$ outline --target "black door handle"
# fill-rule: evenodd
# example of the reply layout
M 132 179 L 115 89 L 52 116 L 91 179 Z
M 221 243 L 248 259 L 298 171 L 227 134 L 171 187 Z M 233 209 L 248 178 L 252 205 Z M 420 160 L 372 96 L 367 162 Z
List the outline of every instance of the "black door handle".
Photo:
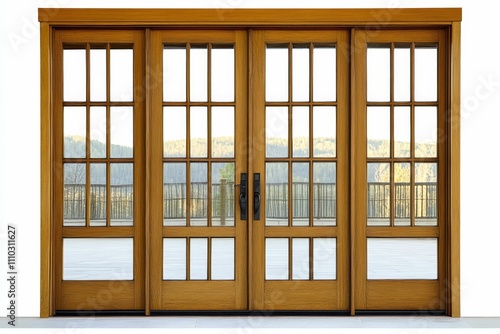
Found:
M 246 220 L 247 218 L 248 205 L 247 186 L 247 174 L 245 173 L 241 173 L 240 188 L 239 203 L 240 201 L 240 219 L 242 220 Z
M 260 220 L 260 207 L 261 203 L 260 186 L 260 173 L 255 173 L 254 176 L 253 181 L 254 197 L 253 195 L 254 216 L 254 220 Z

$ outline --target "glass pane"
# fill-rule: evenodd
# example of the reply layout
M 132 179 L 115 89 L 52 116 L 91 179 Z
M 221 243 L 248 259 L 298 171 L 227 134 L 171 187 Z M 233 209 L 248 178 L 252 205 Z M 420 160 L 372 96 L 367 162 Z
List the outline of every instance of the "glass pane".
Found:
M 437 239 L 433 238 L 367 238 L 367 279 L 437 279 Z
M 207 280 L 208 276 L 208 238 L 190 238 L 190 280 Z
M 234 117 L 234 107 L 212 107 L 212 134 L 211 132 L 212 140 L 212 157 L 220 158 L 221 157 L 234 157 L 234 130 L 235 126 Z
M 107 75 L 106 66 L 106 49 L 90 49 L 90 95 L 91 101 L 106 101 L 106 73 Z
M 394 163 L 394 198 L 395 202 L 394 207 L 394 215 L 395 213 L 394 224 L 396 226 L 411 226 L 411 183 L 410 185 L 411 177 L 411 163 Z
M 284 47 L 280 48 L 276 47 L 266 47 L 266 64 L 265 62 L 266 71 L 265 83 L 266 89 L 266 101 L 288 101 L 288 91 L 289 85 L 288 74 L 289 70 L 288 65 L 288 48 Z
M 437 226 L 437 168 L 437 163 L 415 163 L 415 225 L 420 226 Z
M 235 201 L 234 198 L 235 194 L 234 181 L 234 163 L 212 163 L 212 226 L 234 226 L 234 205 Z
M 191 136 L 190 151 L 191 149 L 190 156 L 193 157 L 207 157 L 208 147 L 207 141 L 208 135 L 208 123 L 207 107 L 190 107 L 190 138 Z
M 288 226 L 288 163 L 266 163 L 266 187 L 265 191 L 266 201 L 266 226 Z
M 390 163 L 367 163 L 367 169 L 368 191 L 367 197 L 368 199 L 367 210 L 368 226 L 390 226 Z
M 234 87 L 235 76 L 234 49 L 231 47 L 222 48 L 214 47 L 212 49 L 212 55 L 211 62 L 212 60 L 211 75 L 211 92 L 212 94 L 211 101 L 234 101 Z
M 133 91 L 134 87 L 133 78 L 133 49 L 110 49 L 110 101 L 133 101 Z
M 391 132 L 390 115 L 390 107 L 368 107 L 367 110 L 367 157 L 390 157 L 390 136 Z
M 410 107 L 394 107 L 394 157 L 410 157 L 411 155 L 410 149 L 411 137 L 411 118 Z
M 185 46 L 181 46 L 177 47 L 173 46 L 165 46 L 163 53 L 163 100 L 168 102 L 177 101 L 186 101 L 186 50 Z
M 164 163 L 163 190 L 163 226 L 185 226 L 186 224 L 187 193 L 186 188 L 186 163 Z
M 415 157 L 437 157 L 437 107 L 415 107 Z
M 186 238 L 163 238 L 163 280 L 186 280 Z
M 314 45 L 313 68 L 313 101 L 336 101 L 336 48 L 333 46 L 328 46 Z
M 293 157 L 309 157 L 309 107 L 293 107 L 292 112 L 292 122 L 293 130 L 292 128 L 293 138 Z
M 207 46 L 191 46 L 190 53 L 190 101 L 207 101 L 208 67 L 208 53 Z
M 336 163 L 314 163 L 313 178 L 313 201 L 314 205 L 313 222 L 314 226 L 336 226 Z
M 110 141 L 111 147 L 110 146 L 111 158 L 122 158 L 133 157 L 133 107 L 110 107 Z
M 186 157 L 186 107 L 164 107 L 163 112 L 163 144 L 164 142 L 163 151 L 164 157 Z
M 133 245 L 134 243 L 133 238 L 63 238 L 63 280 L 133 280 Z
M 86 49 L 71 49 L 69 50 L 63 50 L 63 83 L 64 101 L 86 101 Z
M 289 253 L 289 238 L 266 238 L 265 251 L 265 268 L 266 272 L 265 277 L 266 280 L 288 280 L 289 276 L 289 261 L 288 257 Z
M 207 226 L 208 208 L 208 174 L 207 163 L 191 163 L 190 168 L 191 185 L 190 204 L 190 218 L 191 216 L 190 225 L 193 226 Z
M 106 167 L 106 163 L 91 163 L 90 166 L 90 226 L 106 226 Z
M 292 163 L 292 205 L 293 215 L 292 226 L 309 226 L 309 178 L 309 163 Z
M 292 238 L 292 279 L 297 280 L 309 280 L 309 257 L 310 259 L 309 250 L 309 238 Z
M 429 47 L 420 47 L 416 46 L 415 51 L 415 101 L 437 101 L 437 82 L 438 78 L 437 71 L 437 46 Z
M 86 107 L 64 107 L 64 158 L 86 158 Z
M 313 107 L 313 143 L 314 157 L 336 157 L 336 107 Z
M 410 85 L 411 79 L 410 74 L 411 70 L 410 55 L 411 50 L 409 45 L 394 48 L 394 101 L 410 101 Z
M 63 226 L 85 226 L 86 208 L 86 164 L 82 163 L 72 163 L 68 164 L 64 164 L 64 181 L 63 204 L 63 215 L 64 219 Z
M 110 178 L 111 182 L 110 186 L 111 196 L 111 217 L 110 226 L 133 226 L 133 208 L 134 202 L 133 193 L 134 189 L 133 182 L 133 163 L 110 163 Z
M 106 152 L 106 134 L 107 128 L 106 111 L 106 107 L 90 107 L 90 137 L 91 141 L 90 146 L 90 154 L 91 158 L 105 158 L 107 153 Z
M 234 238 L 212 238 L 211 241 L 212 250 L 211 255 L 211 280 L 234 280 L 235 257 L 234 254 Z
M 336 238 L 313 238 L 313 280 L 336 280 Z
M 309 101 L 309 45 L 303 46 L 294 46 L 292 52 L 292 75 L 293 81 L 292 85 L 293 93 L 293 101 Z
M 390 101 L 390 47 L 375 47 L 369 46 L 367 50 L 367 101 Z
M 288 157 L 288 107 L 266 107 L 266 157 Z

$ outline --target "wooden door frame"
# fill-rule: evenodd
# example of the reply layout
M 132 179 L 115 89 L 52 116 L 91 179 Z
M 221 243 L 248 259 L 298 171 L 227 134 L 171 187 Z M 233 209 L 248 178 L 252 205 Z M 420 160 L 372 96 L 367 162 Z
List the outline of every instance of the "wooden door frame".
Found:
M 450 50 L 447 67 L 447 158 L 446 227 L 446 314 L 455 317 L 460 316 L 460 41 L 462 13 L 461 8 L 391 8 L 369 9 L 189 9 L 79 9 L 39 8 L 40 31 L 41 91 L 41 200 L 40 317 L 54 316 L 55 308 L 54 266 L 55 262 L 54 241 L 55 237 L 54 214 L 59 209 L 54 206 L 54 184 L 58 163 L 54 158 L 54 90 L 56 83 L 53 73 L 54 65 L 54 31 L 58 29 L 80 27 L 102 28 L 119 26 L 129 28 L 144 29 L 147 37 L 150 28 L 180 27 L 189 28 L 256 28 L 260 27 L 303 28 L 362 27 L 373 30 L 389 27 L 408 28 L 439 27 L 448 29 L 448 43 Z M 355 127 L 351 118 L 351 144 L 355 143 L 359 130 Z M 151 118 L 151 105 L 147 98 L 146 103 L 147 125 Z M 350 110 L 356 110 L 357 102 L 352 93 Z M 352 225 L 356 216 L 356 209 L 351 205 L 350 209 Z M 354 70 L 351 66 L 351 89 L 355 88 Z M 351 286 L 351 313 L 355 310 L 352 295 L 353 286 Z M 351 185 L 356 185 L 355 173 L 351 173 Z M 147 211 L 145 217 L 146 232 L 150 217 Z M 356 192 L 352 191 L 350 197 L 352 203 L 356 196 Z M 355 255 L 355 250 L 351 249 L 351 262 Z M 146 197 L 151 186 L 146 183 Z M 351 155 L 355 152 L 355 146 L 351 145 Z M 355 232 L 351 229 L 351 238 Z M 150 179 L 147 171 L 146 180 Z M 148 148 L 145 155 L 149 156 Z

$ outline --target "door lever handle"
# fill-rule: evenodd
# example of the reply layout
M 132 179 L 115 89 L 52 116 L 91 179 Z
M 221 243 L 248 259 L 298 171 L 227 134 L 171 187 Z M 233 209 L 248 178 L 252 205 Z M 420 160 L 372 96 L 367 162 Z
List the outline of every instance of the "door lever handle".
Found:
M 254 176 L 253 185 L 254 193 L 253 200 L 254 216 L 254 220 L 260 220 L 260 208 L 261 204 L 260 185 L 260 173 L 255 173 Z
M 247 218 L 248 205 L 247 186 L 247 174 L 245 173 L 241 173 L 240 188 L 239 203 L 240 201 L 240 219 L 242 220 L 246 220 Z

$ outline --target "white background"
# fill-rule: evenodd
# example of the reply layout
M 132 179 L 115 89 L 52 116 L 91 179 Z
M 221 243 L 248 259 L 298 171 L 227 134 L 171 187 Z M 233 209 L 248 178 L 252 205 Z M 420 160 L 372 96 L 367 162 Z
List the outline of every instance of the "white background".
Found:
M 365 0 L 349 1 L 327 0 L 322 1 L 232 0 L 213 0 L 182 2 L 146 0 L 139 1 L 123 0 L 39 0 L 35 1 L 2 1 L 0 7 L 1 42 L 0 53 L 1 68 L 0 153 L 0 308 L 0 317 L 4 316 L 7 303 L 6 266 L 6 233 L 8 224 L 16 224 L 18 232 L 18 316 L 39 316 L 40 200 L 40 178 L 39 41 L 38 7 L 170 7 L 238 8 L 253 7 L 314 7 L 320 8 L 365 7 L 463 7 L 462 40 L 462 148 L 461 177 L 462 182 L 461 203 L 461 308 L 462 316 L 500 316 L 500 176 L 497 157 L 500 140 L 500 67 L 498 13 L 497 4 L 490 0 L 459 1 L 431 0 Z

